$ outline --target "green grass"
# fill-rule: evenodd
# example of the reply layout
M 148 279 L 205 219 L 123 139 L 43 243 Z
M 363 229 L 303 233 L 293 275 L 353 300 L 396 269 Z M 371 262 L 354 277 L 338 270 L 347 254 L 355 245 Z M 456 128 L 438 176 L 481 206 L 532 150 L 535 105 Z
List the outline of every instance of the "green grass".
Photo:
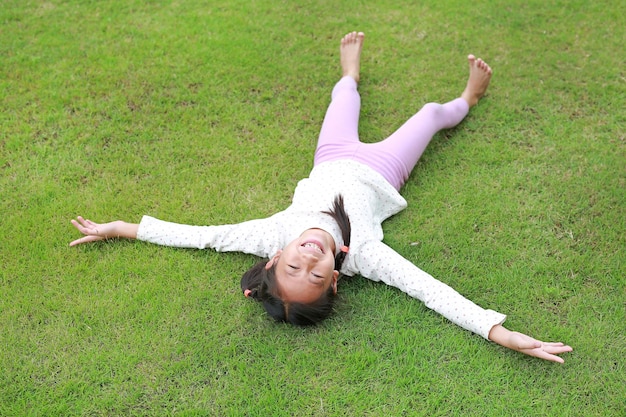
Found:
M 429 416 L 619 416 L 626 403 L 625 247 L 626 213 L 626 76 L 623 50 L 626 22 L 620 9 L 611 1 L 387 1 L 375 2 L 307 1 L 32 1 L 4 0 L 0 9 L 0 366 L 0 416 L 74 415 Z M 240 296 L 239 275 L 256 261 L 252 256 L 157 247 L 139 242 L 120 241 L 68 248 L 77 235 L 68 220 L 80 214 L 98 221 L 121 219 L 138 222 L 143 214 L 190 224 L 222 224 L 266 216 L 287 206 L 296 181 L 308 174 L 317 134 L 338 71 L 337 40 L 349 29 L 367 32 L 362 71 L 362 138 L 373 142 L 388 135 L 425 102 L 451 100 L 463 90 L 468 52 L 484 57 L 495 70 L 488 96 L 458 128 L 437 135 L 403 191 L 410 208 L 386 223 L 386 241 L 410 260 L 481 305 L 508 314 L 507 326 L 546 340 L 564 341 L 574 347 L 563 366 L 541 361 L 505 349 L 462 330 L 396 290 L 360 278 L 342 282 L 337 314 L 316 329 L 299 329 L 270 322 L 258 306 Z

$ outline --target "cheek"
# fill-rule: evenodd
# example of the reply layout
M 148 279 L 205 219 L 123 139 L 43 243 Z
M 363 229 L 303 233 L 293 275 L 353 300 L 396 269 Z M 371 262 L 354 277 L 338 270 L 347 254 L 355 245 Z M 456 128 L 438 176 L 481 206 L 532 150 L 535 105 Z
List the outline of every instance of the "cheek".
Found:
M 326 271 L 328 274 L 332 274 L 335 268 L 335 263 L 334 259 L 331 259 L 325 262 L 325 267 Z

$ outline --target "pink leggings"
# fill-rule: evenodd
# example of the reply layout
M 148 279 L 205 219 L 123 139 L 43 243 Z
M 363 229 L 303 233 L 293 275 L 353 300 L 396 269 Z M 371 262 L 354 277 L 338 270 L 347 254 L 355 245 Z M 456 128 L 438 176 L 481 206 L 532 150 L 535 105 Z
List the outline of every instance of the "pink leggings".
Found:
M 353 78 L 345 76 L 336 84 L 332 92 L 332 100 L 327 111 L 321 130 L 315 155 L 314 164 L 341 159 L 350 159 L 367 165 L 382 175 L 398 190 L 401 188 L 432 138 L 439 130 L 453 127 L 462 121 L 470 109 L 466 101 L 460 98 L 444 104 L 428 103 L 387 139 L 377 143 L 361 143 L 358 134 L 358 125 L 360 109 L 360 96 L 357 90 L 357 84 Z

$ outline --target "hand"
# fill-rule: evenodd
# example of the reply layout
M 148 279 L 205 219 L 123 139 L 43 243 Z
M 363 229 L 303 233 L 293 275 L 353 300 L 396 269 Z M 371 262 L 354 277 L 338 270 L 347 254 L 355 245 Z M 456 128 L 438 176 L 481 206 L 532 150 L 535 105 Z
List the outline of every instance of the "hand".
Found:
M 574 350 L 570 347 L 560 342 L 543 342 L 521 333 L 517 332 L 512 332 L 500 325 L 493 327 L 489 335 L 490 340 L 509 348 L 525 354 L 531 356 L 555 362 L 564 363 L 563 359 L 557 355 Z
M 527 355 L 551 361 L 562 363 L 565 361 L 562 358 L 556 355 L 563 353 L 572 351 L 571 347 L 567 346 L 560 342 L 543 342 L 521 333 L 517 332 L 511 332 L 509 339 L 511 346 L 511 348 Z
M 70 243 L 70 246 L 91 242 L 103 240 L 110 238 L 121 237 L 131 237 L 123 235 L 124 222 L 117 221 L 101 224 L 96 223 L 78 215 L 77 220 L 72 219 L 71 222 L 74 227 L 85 236 Z

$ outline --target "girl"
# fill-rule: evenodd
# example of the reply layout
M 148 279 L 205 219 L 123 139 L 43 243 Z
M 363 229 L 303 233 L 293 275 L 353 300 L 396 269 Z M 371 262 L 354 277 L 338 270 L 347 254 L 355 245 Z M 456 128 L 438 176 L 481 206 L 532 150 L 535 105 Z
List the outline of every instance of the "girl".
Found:
M 356 274 L 397 287 L 460 326 L 499 344 L 531 356 L 557 362 L 564 362 L 558 355 L 573 349 L 561 343 L 545 343 L 501 326 L 507 316 L 480 307 L 418 268 L 383 243 L 382 222 L 406 207 L 406 201 L 398 192 L 435 133 L 458 124 L 485 93 L 493 70 L 483 61 L 469 54 L 469 78 L 465 89 L 459 98 L 442 105 L 430 102 L 388 138 L 376 144 L 360 143 L 358 135 L 360 97 L 357 90 L 364 33 L 351 32 L 341 39 L 340 53 L 343 76 L 333 89 L 332 98 L 323 123 L 310 176 L 298 183 L 291 206 L 271 217 L 232 225 L 212 226 L 193 226 L 171 223 L 144 216 L 138 225 L 119 221 L 100 224 L 79 217 L 71 223 L 85 236 L 72 242 L 70 246 L 116 237 L 136 239 L 167 246 L 193 248 L 212 248 L 217 251 L 241 251 L 266 258 L 244 274 L 241 283 L 243 295 L 261 302 L 269 314 L 277 320 L 303 325 L 316 323 L 330 315 L 340 273 L 351 276 Z

